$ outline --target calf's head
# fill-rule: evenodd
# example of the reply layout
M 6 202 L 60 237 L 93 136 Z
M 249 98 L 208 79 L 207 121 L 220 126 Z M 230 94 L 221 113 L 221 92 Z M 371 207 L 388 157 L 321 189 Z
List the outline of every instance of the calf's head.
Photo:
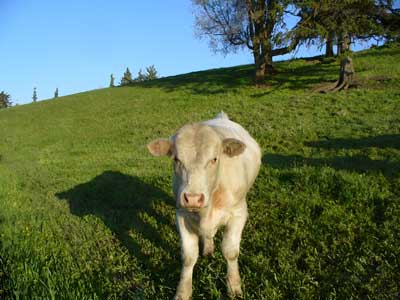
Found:
M 210 203 L 212 193 L 216 188 L 221 167 L 221 162 L 228 160 L 233 157 L 241 154 L 245 149 L 245 144 L 236 139 L 230 138 L 224 139 L 211 127 L 201 124 L 191 124 L 183 127 L 173 136 L 169 139 L 158 139 L 151 142 L 147 145 L 149 152 L 155 156 L 170 156 L 174 161 L 174 176 L 173 189 L 176 201 L 177 208 L 192 211 L 198 211 L 203 208 L 207 207 Z

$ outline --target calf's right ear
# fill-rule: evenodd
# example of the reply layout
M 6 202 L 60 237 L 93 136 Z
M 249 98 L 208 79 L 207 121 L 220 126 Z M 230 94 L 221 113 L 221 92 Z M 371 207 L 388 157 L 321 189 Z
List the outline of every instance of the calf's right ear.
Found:
M 239 155 L 245 151 L 246 145 L 242 142 L 236 139 L 232 138 L 227 138 L 223 140 L 223 153 L 227 154 L 229 157 L 233 157 Z
M 150 153 L 155 156 L 160 156 L 171 155 L 172 151 L 172 144 L 170 140 L 166 139 L 156 139 L 148 144 L 147 147 Z

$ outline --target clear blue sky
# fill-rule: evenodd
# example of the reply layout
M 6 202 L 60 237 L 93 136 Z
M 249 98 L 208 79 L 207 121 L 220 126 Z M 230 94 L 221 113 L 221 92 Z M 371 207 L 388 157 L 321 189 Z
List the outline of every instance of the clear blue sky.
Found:
M 165 76 L 212 68 L 252 63 L 251 52 L 243 51 L 226 56 L 215 54 L 209 49 L 207 40 L 199 40 L 194 37 L 193 20 L 191 0 L 145 1 L 124 0 L 118 1 L 93 0 L 89 1 L 77 0 L 64 1 L 50 0 L 0 0 L 0 89 L 10 94 L 14 103 L 21 104 L 31 102 L 33 87 L 37 87 L 38 100 L 53 98 L 54 90 L 58 87 L 60 96 L 108 86 L 110 73 L 115 74 L 117 84 L 127 66 L 135 77 L 139 69 L 154 64 L 161 76 Z M 296 53 L 296 57 L 316 55 L 318 50 L 303 48 Z M 287 56 L 274 58 L 278 60 L 293 57 L 294 53 Z

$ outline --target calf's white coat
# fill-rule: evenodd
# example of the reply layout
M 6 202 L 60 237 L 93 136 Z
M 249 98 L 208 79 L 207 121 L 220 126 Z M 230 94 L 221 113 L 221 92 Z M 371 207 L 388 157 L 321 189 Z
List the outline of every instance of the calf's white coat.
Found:
M 176 220 L 181 242 L 182 266 L 181 276 L 175 299 L 186 300 L 190 298 L 192 293 L 192 273 L 199 254 L 199 239 L 203 243 L 203 255 L 211 254 L 214 249 L 213 238 L 220 226 L 225 225 L 222 244 L 222 251 L 227 263 L 227 281 L 228 293 L 232 296 L 241 295 L 241 283 L 238 265 L 238 258 L 242 231 L 248 215 L 247 210 L 246 195 L 256 178 L 261 164 L 261 151 L 259 145 L 242 126 L 230 120 L 226 114 L 222 112 L 213 119 L 199 123 L 186 125 L 168 140 L 162 139 L 155 140 L 148 145 L 149 151 L 154 155 L 168 155 L 174 158 L 174 193 L 177 203 Z M 205 201 L 204 206 L 199 208 L 193 208 L 185 206 L 184 193 L 192 193 L 203 194 Z

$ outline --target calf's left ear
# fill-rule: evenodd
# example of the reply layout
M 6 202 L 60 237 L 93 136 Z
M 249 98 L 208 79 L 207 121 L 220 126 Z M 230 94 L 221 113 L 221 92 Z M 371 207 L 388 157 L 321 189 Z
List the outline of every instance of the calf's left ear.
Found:
M 166 139 L 158 139 L 151 142 L 147 145 L 147 147 L 149 151 L 152 155 L 157 156 L 171 155 L 172 151 L 172 144 L 170 140 Z
M 239 155 L 245 151 L 246 145 L 242 142 L 236 139 L 232 138 L 227 138 L 223 140 L 223 153 L 227 154 L 229 157 L 233 157 Z

